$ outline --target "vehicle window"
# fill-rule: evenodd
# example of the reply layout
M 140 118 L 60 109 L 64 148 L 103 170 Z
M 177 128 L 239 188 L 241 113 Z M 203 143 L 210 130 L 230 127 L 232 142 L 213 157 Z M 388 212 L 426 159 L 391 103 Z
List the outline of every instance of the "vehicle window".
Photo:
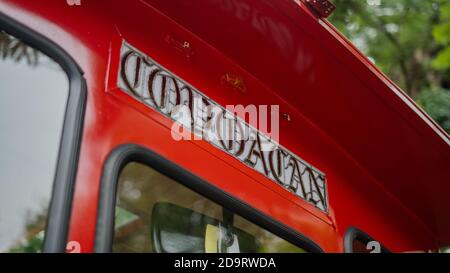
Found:
M 346 233 L 344 240 L 344 245 L 346 253 L 387 253 L 390 251 L 383 246 L 380 242 L 372 238 L 372 237 L 360 230 L 355 228 L 350 228 Z
M 143 164 L 133 162 L 126 165 L 119 177 L 115 215 L 115 229 L 113 243 L 113 252 L 161 252 L 216 253 L 230 253 L 249 252 L 253 253 L 276 252 L 305 252 L 305 251 L 268 231 L 227 210 L 218 204 L 180 184 L 155 170 Z
M 373 250 L 367 246 L 368 242 L 366 242 L 357 238 L 355 238 L 352 243 L 353 251 L 353 253 L 370 253 L 375 250 Z
M 0 31 L 0 252 L 39 252 L 42 248 L 47 216 L 55 173 L 66 106 L 69 90 L 69 81 L 67 75 L 57 63 L 39 51 L 7 33 Z

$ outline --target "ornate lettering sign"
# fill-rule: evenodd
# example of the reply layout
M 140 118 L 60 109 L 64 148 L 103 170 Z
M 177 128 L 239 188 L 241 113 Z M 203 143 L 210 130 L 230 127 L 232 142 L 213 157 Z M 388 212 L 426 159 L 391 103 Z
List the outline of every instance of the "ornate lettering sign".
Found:
M 328 207 L 327 200 L 326 179 L 324 174 L 279 144 L 267 135 L 257 130 L 235 115 L 229 106 L 223 107 L 184 81 L 144 54 L 124 41 L 121 50 L 118 85 L 125 92 L 147 106 L 174 120 L 172 131 L 172 136 L 176 139 L 182 138 L 184 129 L 202 139 L 207 141 L 252 169 L 262 174 L 277 184 L 323 211 L 327 213 Z

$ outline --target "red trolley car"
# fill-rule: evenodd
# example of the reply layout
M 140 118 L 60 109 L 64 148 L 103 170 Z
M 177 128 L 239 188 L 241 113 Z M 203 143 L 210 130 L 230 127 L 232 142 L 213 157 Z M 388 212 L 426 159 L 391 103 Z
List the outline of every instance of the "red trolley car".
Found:
M 384 252 L 435 251 L 450 244 L 450 138 L 440 127 L 333 27 L 325 18 L 334 8 L 328 1 L 258 0 L 148 0 L 116 1 L 54 0 L 50 1 L 1 0 L 0 9 L 0 251 L 98 252 Z M 229 105 L 277 106 L 279 121 L 279 139 L 273 139 L 271 131 L 250 120 L 246 111 L 234 114 Z M 252 138 L 233 140 L 195 138 L 203 128 L 219 133 L 218 120 L 231 116 L 237 132 L 248 130 Z M 174 112 L 179 106 L 192 111 L 187 123 L 174 122 Z M 219 113 L 214 115 L 200 106 L 212 106 Z M 195 114 L 206 124 L 200 126 L 192 121 Z M 268 142 L 275 145 L 269 149 L 262 147 Z M 276 115 L 271 111 L 265 121 Z

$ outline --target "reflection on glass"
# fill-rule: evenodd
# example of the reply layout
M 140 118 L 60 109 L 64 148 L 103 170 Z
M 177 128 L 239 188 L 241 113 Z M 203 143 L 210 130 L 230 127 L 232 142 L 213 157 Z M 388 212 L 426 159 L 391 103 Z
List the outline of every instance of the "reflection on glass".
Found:
M 145 165 L 137 163 L 130 163 L 123 170 L 119 178 L 115 216 L 115 231 L 113 243 L 113 252 L 120 252 L 223 252 L 229 253 L 234 252 L 306 252 L 302 249 L 297 247 L 226 209 Z
M 39 252 L 42 246 L 47 215 L 54 177 L 69 87 L 68 77 L 58 64 L 37 50 L 29 46 L 12 36 L 0 31 L 0 252 Z

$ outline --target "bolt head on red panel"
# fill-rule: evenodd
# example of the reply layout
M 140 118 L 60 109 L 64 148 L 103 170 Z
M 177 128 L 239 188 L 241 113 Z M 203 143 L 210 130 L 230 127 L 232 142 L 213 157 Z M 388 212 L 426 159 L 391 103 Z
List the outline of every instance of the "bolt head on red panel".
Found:
M 329 17 L 336 8 L 336 7 L 333 3 L 328 0 L 305 0 L 306 5 L 318 13 L 320 17 L 326 18 Z

